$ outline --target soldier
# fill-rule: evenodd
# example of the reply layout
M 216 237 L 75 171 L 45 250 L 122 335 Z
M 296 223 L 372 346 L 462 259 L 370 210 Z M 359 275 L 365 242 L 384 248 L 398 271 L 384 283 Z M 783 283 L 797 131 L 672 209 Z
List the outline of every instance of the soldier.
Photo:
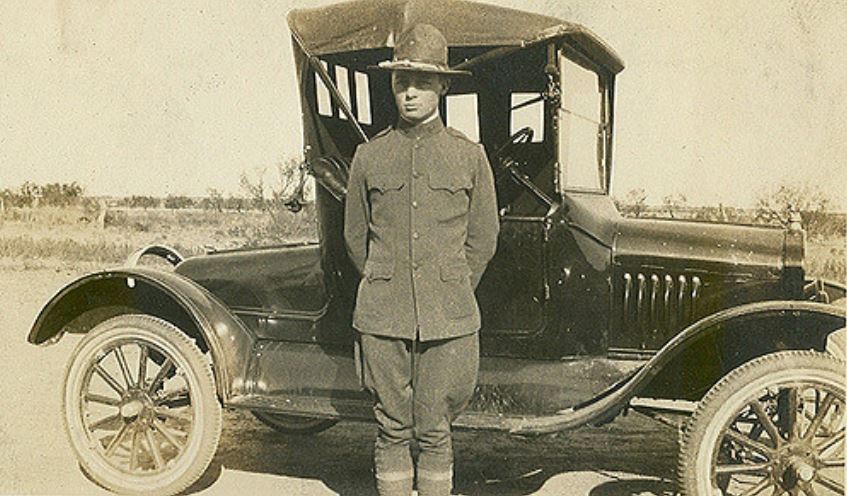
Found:
M 493 176 L 483 148 L 457 131 L 444 126 L 438 112 L 439 101 L 448 89 L 449 77 L 468 72 L 448 69 L 447 44 L 441 32 L 431 25 L 419 24 L 399 35 L 392 60 L 379 63 L 379 67 L 391 71 L 391 82 L 400 119 L 396 124 L 357 149 L 352 163 L 345 209 L 345 238 L 351 259 L 362 275 L 353 321 L 360 337 L 363 385 L 374 395 L 374 412 L 379 427 L 374 452 L 377 491 L 382 495 L 411 495 L 416 470 L 409 448 L 413 439 L 418 443 L 417 482 L 419 496 L 448 495 L 452 488 L 452 446 L 450 424 L 471 399 L 478 373 L 480 316 L 474 290 L 495 250 L 499 227 Z

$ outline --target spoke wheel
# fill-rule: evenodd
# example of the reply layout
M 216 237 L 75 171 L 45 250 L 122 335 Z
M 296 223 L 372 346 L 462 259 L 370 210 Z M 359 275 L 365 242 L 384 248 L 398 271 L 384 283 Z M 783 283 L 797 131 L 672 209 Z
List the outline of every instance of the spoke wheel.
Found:
M 330 428 L 336 424 L 337 420 L 318 418 L 297 416 L 285 414 L 260 411 L 252 411 L 253 415 L 259 420 L 266 425 L 281 433 L 305 435 L 318 433 Z
M 788 351 L 767 355 L 750 361 L 726 375 L 707 394 L 700 403 L 682 436 L 679 472 L 682 493 L 690 496 L 821 495 L 844 495 L 844 469 L 845 390 L 844 363 L 828 355 L 807 351 Z
M 63 403 L 65 426 L 71 444 L 83 469 L 91 479 L 110 490 L 124 494 L 175 494 L 187 488 L 203 474 L 214 455 L 220 435 L 222 416 L 210 363 L 191 339 L 174 326 L 162 320 L 144 315 L 123 315 L 108 320 L 98 325 L 82 339 L 73 354 L 66 370 Z

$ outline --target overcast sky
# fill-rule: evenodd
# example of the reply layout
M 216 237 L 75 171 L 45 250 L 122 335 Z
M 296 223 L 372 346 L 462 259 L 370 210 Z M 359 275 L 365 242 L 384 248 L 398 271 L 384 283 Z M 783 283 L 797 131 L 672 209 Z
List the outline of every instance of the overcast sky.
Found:
M 300 154 L 302 134 L 290 42 L 285 16 L 289 9 L 329 3 L 304 0 L 253 2 L 66 0 L 3 0 L 0 11 L 0 188 L 19 186 L 25 179 L 39 183 L 79 181 L 92 194 L 204 194 L 210 188 L 237 193 L 240 175 Z M 682 193 L 694 204 L 748 205 L 767 188 L 783 183 L 819 185 L 843 207 L 847 204 L 847 65 L 845 59 L 847 0 L 643 1 L 605 0 L 557 1 L 493 0 L 497 4 L 549 14 L 582 23 L 611 43 L 628 65 L 618 78 L 613 193 L 622 197 L 632 188 L 644 188 L 653 204 L 669 193 Z

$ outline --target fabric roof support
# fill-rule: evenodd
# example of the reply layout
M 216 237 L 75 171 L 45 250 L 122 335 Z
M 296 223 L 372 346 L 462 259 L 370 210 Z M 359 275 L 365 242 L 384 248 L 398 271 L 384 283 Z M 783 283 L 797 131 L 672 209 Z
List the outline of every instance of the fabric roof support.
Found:
M 363 142 L 368 142 L 369 139 L 353 113 L 351 107 L 341 94 L 337 87 L 324 67 L 319 58 L 314 55 L 309 51 L 296 31 L 292 30 L 292 36 L 308 60 L 311 67 L 316 73 L 328 89 L 333 100 L 345 115 L 357 134 Z

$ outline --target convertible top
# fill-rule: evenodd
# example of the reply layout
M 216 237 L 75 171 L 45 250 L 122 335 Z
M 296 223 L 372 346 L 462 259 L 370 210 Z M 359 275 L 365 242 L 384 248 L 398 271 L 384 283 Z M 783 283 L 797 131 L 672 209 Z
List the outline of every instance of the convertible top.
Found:
M 318 55 L 393 47 L 394 41 L 407 27 L 420 23 L 433 24 L 444 34 L 450 46 L 519 46 L 555 38 L 567 38 L 573 44 L 583 49 L 596 61 L 615 74 L 624 68 L 622 60 L 602 39 L 581 25 L 552 17 L 463 0 L 355 0 L 325 7 L 292 10 L 288 16 L 288 25 L 301 48 L 313 55 Z

